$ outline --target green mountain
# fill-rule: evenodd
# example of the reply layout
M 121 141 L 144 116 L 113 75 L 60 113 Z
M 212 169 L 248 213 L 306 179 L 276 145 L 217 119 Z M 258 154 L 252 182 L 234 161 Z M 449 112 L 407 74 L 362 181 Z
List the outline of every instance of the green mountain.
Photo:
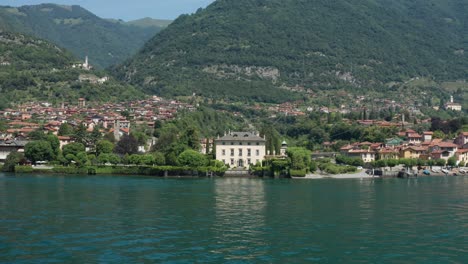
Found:
M 217 0 L 205 9 L 190 15 L 181 16 L 147 43 L 137 55 L 114 71 L 120 79 L 142 86 L 147 91 L 165 95 L 200 94 L 211 97 L 228 98 L 245 98 L 263 101 L 281 101 L 298 96 L 290 91 L 311 91 L 317 93 L 324 90 L 345 89 L 364 92 L 370 89 L 384 92 L 412 78 L 423 77 L 439 82 L 453 80 L 463 80 L 467 78 L 468 60 L 466 53 L 468 49 L 468 2 L 464 0 L 224 0 Z
M 52 42 L 71 51 L 77 58 L 84 58 L 87 54 L 90 59 L 90 63 L 94 65 L 102 68 L 122 62 L 133 54 L 142 47 L 144 43 L 156 34 L 162 28 L 158 26 L 142 26 L 116 22 L 100 18 L 80 6 L 66 6 L 51 4 L 42 4 L 40 5 L 23 6 L 17 8 L 4 6 L 0 8 L 0 29 L 32 35 Z
M 46 100 L 51 103 L 59 103 L 63 101 L 74 101 L 80 97 L 84 97 L 91 101 L 118 101 L 141 97 L 142 93 L 131 86 L 122 84 L 112 78 L 101 84 L 95 83 L 97 79 L 105 77 L 105 72 L 86 70 L 72 66 L 78 63 L 72 54 L 57 46 L 46 41 L 21 34 L 0 31 L 0 95 L 0 108 L 4 108 L 11 103 L 20 103 L 30 101 Z

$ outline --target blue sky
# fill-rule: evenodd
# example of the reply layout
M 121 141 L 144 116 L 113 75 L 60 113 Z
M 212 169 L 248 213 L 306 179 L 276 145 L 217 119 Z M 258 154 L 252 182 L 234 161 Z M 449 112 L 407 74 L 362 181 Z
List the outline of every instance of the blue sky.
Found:
M 68 5 L 79 5 L 89 10 L 100 17 L 107 18 L 119 18 L 125 20 L 131 20 L 148 17 L 163 19 L 174 19 L 182 14 L 194 13 L 199 7 L 205 7 L 215 0 L 1 0 L 0 5 L 20 6 L 23 5 L 33 5 L 43 3 L 54 3 Z

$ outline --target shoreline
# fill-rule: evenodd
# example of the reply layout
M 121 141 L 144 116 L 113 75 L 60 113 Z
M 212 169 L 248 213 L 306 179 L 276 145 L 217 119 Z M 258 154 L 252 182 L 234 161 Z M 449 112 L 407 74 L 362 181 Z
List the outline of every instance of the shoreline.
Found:
M 335 174 L 337 175 L 329 174 L 318 174 L 316 173 L 312 174 L 308 174 L 304 177 L 290 177 L 293 179 L 364 179 L 381 178 L 377 176 L 368 175 L 365 171 L 361 171 L 353 174 Z
M 385 178 L 399 178 L 395 176 L 375 176 L 365 173 L 365 171 L 362 171 L 354 174 L 338 174 L 334 175 L 330 174 L 319 174 L 315 173 L 311 174 L 308 174 L 304 177 L 290 177 L 293 179 L 307 179 L 311 180 L 322 179 L 371 179 L 376 178 L 374 179 Z M 447 174 L 441 173 L 432 173 L 429 175 L 425 175 L 419 172 L 417 177 L 413 176 L 409 178 L 430 177 L 443 177 L 448 176 L 450 177 L 467 176 L 468 174 L 459 174 L 461 173 L 451 171 L 451 172 L 446 175 Z M 455 176 L 454 173 L 458 173 Z

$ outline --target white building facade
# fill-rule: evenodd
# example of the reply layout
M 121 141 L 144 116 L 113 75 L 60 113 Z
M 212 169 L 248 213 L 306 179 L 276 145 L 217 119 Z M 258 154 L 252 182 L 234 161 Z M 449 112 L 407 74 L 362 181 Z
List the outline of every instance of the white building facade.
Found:
M 216 154 L 216 159 L 230 166 L 230 168 L 249 169 L 251 165 L 261 162 L 265 159 L 266 151 L 266 142 L 265 138 L 260 137 L 257 132 L 230 132 L 225 135 L 215 140 Z

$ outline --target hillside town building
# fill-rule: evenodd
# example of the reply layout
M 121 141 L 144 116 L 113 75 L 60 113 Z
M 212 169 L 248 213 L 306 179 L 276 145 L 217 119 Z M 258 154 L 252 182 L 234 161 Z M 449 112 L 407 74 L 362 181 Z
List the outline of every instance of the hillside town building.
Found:
M 461 132 L 457 138 L 453 141 L 449 140 L 445 141 L 441 139 L 432 139 L 433 133 L 429 131 L 423 132 L 421 136 L 413 130 L 408 129 L 398 133 L 398 137 L 388 139 L 385 144 L 365 142 L 359 142 L 347 145 L 340 148 L 340 154 L 353 158 L 360 158 L 366 163 L 381 159 L 410 159 L 437 160 L 441 159 L 447 162 L 451 158 L 455 158 L 457 163 L 465 164 L 468 159 L 468 132 Z
M 5 161 L 8 155 L 12 152 L 24 152 L 24 148 L 28 141 L 20 140 L 3 140 L 1 141 L 0 142 L 0 161 L 3 162 Z
M 455 103 L 452 95 L 450 98 L 450 102 L 445 105 L 445 109 L 448 110 L 458 111 L 462 111 L 462 107 L 461 104 Z

